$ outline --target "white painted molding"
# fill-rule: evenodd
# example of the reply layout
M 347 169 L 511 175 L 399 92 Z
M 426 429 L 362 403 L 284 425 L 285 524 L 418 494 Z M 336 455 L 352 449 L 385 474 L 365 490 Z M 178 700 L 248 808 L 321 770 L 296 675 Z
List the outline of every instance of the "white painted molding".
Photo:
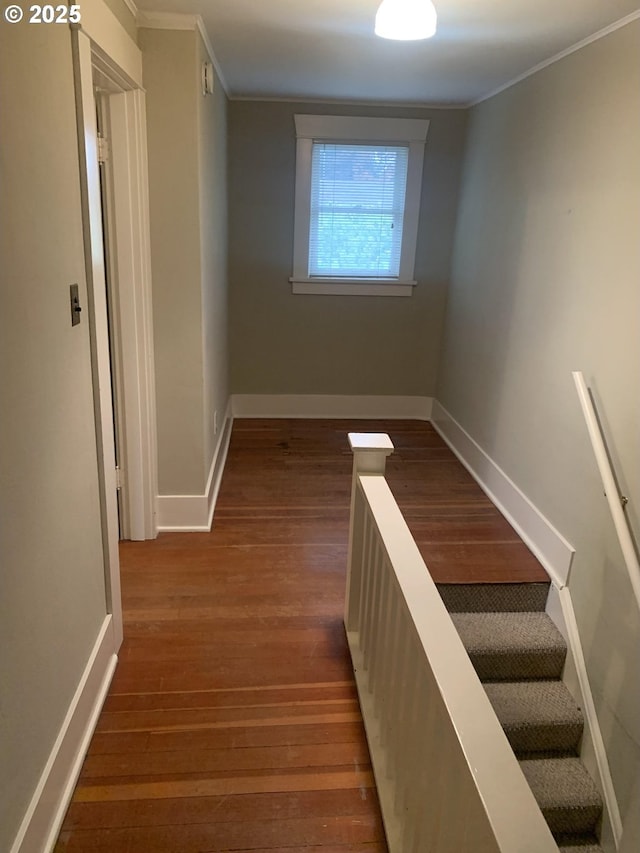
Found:
M 137 21 L 139 11 L 134 1 L 132 0 L 124 0 L 125 4 L 131 13 L 135 21 Z
M 77 781 L 82 765 L 117 663 L 117 640 L 115 636 L 112 615 L 105 618 L 86 666 L 12 847 L 10 853 L 49 853 L 53 848 Z
M 226 461 L 230 439 L 233 419 L 231 399 L 227 406 L 224 421 L 213 456 L 204 495 L 158 495 L 156 504 L 158 528 L 159 532 L 208 532 L 211 528 L 216 502 Z
M 114 323 L 119 345 L 120 387 L 121 433 L 124 449 L 125 500 L 121 506 L 124 538 L 135 540 L 153 539 L 157 534 L 155 515 L 155 497 L 157 493 L 157 455 L 154 351 L 153 342 L 151 269 L 145 93 L 138 89 L 108 97 L 109 128 L 111 139 L 111 162 L 105 165 L 113 180 L 112 188 L 106 184 L 114 212 L 110 248 L 113 252 L 113 280 Z
M 575 550 L 500 467 L 490 457 L 438 401 L 434 399 L 431 423 L 457 457 L 477 481 L 483 490 L 503 514 L 544 567 L 557 586 L 564 587 L 567 583 Z
M 563 681 L 583 712 L 585 724 L 580 753 L 580 757 L 603 796 L 604 806 L 600 844 L 605 851 L 618 850 L 622 834 L 622 820 L 609 765 L 605 746 L 590 685 L 578 627 L 569 587 L 559 588 L 552 583 L 547 602 L 546 611 L 566 641 L 568 649 L 563 675 Z
M 369 282 L 357 281 L 347 282 L 340 280 L 305 280 L 292 278 L 290 280 L 292 287 L 292 293 L 298 295 L 363 296 L 372 297 L 411 297 L 417 282 L 384 281 L 380 280 Z
M 256 418 L 315 418 L 410 419 L 429 420 L 431 415 L 432 398 L 423 396 L 364 396 L 342 395 L 267 395 L 233 394 L 232 399 L 233 417 Z
M 369 108 L 400 108 L 428 110 L 465 110 L 469 108 L 469 104 L 456 101 L 443 101 L 438 103 L 414 101 L 370 101 L 343 99 L 331 99 L 314 97 L 263 95 L 239 95 L 230 96 L 230 100 L 237 101 L 248 101 L 272 103 L 320 104 L 324 105 L 351 106 Z
M 640 9 L 598 31 L 597 32 L 533 67 L 467 105 L 468 108 L 473 107 L 495 96 L 576 52 L 624 27 L 640 18 Z
M 208 530 L 212 527 L 215 508 L 225 466 L 230 442 L 233 423 L 233 418 L 231 412 L 231 398 L 229 400 L 223 426 L 217 448 L 215 453 L 207 486 L 208 514 Z
M 200 34 L 204 43 L 221 85 L 226 95 L 230 98 L 230 91 L 220 64 L 216 56 L 203 19 L 201 15 L 150 11 L 139 10 L 137 17 L 137 23 L 140 28 L 172 30 L 197 30 Z
M 87 287 L 87 314 L 90 331 L 92 381 L 97 445 L 103 544 L 106 573 L 107 608 L 112 613 L 117 644 L 121 643 L 123 635 L 119 561 L 119 535 L 111 373 L 109 334 L 100 178 L 97 150 L 97 121 L 95 96 L 93 86 L 93 47 L 90 37 L 82 30 L 72 29 L 71 34 L 80 163 L 80 183 L 82 204 L 83 240 Z M 110 65 L 113 58 L 104 53 L 105 62 Z
M 81 9 L 82 13 L 80 28 L 89 38 L 92 44 L 92 50 L 101 52 L 117 65 L 129 83 L 134 87 L 142 88 L 142 52 L 115 16 L 102 0 L 83 0 Z

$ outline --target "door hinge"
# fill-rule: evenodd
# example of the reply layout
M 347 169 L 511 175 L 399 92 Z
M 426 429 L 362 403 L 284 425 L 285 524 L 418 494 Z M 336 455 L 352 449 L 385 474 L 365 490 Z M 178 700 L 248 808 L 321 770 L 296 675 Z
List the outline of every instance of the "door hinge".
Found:
M 107 162 L 109 158 L 109 143 L 107 138 L 101 134 L 98 134 L 97 139 L 97 151 L 98 163 L 103 164 Z
M 122 489 L 123 483 L 123 474 L 122 470 L 117 466 L 115 470 L 116 480 L 116 488 L 118 491 Z

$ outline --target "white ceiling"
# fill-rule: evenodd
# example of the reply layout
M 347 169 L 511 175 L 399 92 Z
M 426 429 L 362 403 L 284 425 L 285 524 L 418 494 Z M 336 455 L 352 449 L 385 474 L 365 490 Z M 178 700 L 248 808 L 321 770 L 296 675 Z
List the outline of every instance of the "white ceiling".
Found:
M 640 12 L 640 0 L 434 0 L 440 18 L 436 37 L 422 42 L 395 42 L 377 38 L 372 31 L 379 0 L 138 0 L 142 10 L 201 14 L 231 97 L 242 98 L 308 99 L 413 104 L 468 104 L 477 101 L 576 44 L 629 15 Z

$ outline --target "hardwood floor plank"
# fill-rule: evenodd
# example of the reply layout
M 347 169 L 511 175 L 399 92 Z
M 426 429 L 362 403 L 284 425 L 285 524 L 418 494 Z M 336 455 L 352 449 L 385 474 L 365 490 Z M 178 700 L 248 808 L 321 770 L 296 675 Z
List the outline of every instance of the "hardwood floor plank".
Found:
M 374 785 L 372 773 L 368 770 L 324 768 L 313 768 L 313 772 L 301 772 L 300 768 L 296 768 L 296 772 L 267 773 L 237 776 L 225 776 L 188 780 L 154 781 L 139 783 L 124 783 L 112 785 L 78 785 L 74 795 L 75 802 L 97 802 L 128 800 L 231 795 L 273 792 L 331 790 L 354 786 L 370 788 Z
M 361 767 L 370 763 L 366 745 L 361 742 L 352 743 L 330 743 L 292 746 L 248 747 L 240 749 L 236 747 L 202 750 L 183 750 L 171 752 L 131 752 L 110 757 L 92 756 L 85 761 L 80 779 L 82 784 L 89 784 L 98 779 L 108 779 L 111 785 L 113 780 L 128 777 L 139 782 L 141 777 L 161 776 L 185 774 L 222 773 L 229 771 L 294 768 L 357 764 Z
M 98 830 L 90 833 L 79 831 L 63 834 L 58 849 L 73 853 L 86 853 L 90 849 L 96 853 L 110 853 L 114 850 L 125 850 L 130 853 L 214 853 L 243 849 L 254 850 L 258 847 L 268 850 L 286 849 L 294 845 L 304 849 L 324 848 L 328 845 L 349 845 L 373 842 L 380 844 L 383 840 L 380 828 L 370 816 L 333 816 L 292 820 L 237 822 L 192 825 Z
M 215 818 L 215 823 L 239 821 L 244 822 L 270 820 L 282 820 L 331 816 L 356 816 L 369 814 L 377 799 L 375 788 L 343 788 L 323 791 L 299 791 L 278 793 L 252 794 L 218 797 L 201 797 L 174 799 L 134 800 L 110 802 L 73 803 L 69 810 L 66 823 L 67 829 L 92 829 L 96 828 L 158 826 L 174 824 L 209 823 Z
M 285 745 L 362 742 L 364 735 L 360 714 L 335 715 L 330 721 L 317 722 L 299 719 L 294 726 L 287 723 L 281 725 L 273 724 L 265 726 L 239 725 L 198 731 L 190 730 L 175 732 L 120 732 L 96 733 L 91 742 L 89 756 L 117 754 L 130 751 L 139 752 L 169 752 L 179 750 L 198 750 L 228 747 L 272 746 Z

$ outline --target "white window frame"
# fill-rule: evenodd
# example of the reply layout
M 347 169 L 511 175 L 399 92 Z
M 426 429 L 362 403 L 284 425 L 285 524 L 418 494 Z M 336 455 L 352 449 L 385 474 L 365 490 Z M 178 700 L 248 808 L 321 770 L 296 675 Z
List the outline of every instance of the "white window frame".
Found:
M 297 135 L 293 274 L 290 279 L 293 294 L 375 295 L 382 296 L 411 296 L 415 285 L 414 273 L 425 144 L 430 120 L 295 114 L 296 137 Z M 312 149 L 314 141 L 393 144 L 400 143 L 409 145 L 409 154 L 402 243 L 398 278 L 348 278 L 309 276 L 309 247 Z

